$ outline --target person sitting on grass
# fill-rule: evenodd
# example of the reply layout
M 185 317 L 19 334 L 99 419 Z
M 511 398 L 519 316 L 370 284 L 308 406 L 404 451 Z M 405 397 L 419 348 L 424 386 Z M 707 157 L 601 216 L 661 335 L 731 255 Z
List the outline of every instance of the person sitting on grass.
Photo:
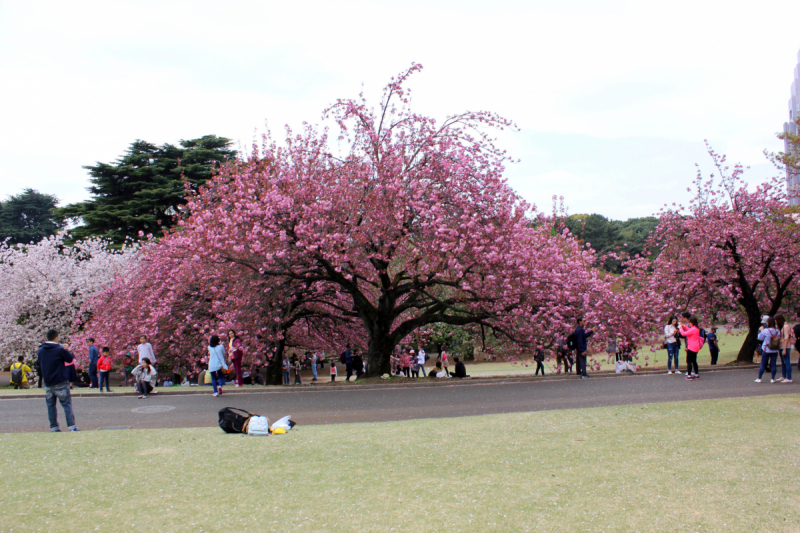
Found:
M 17 362 L 11 365 L 11 382 L 14 386 L 14 389 L 30 389 L 30 385 L 27 377 L 31 374 L 32 370 L 25 362 L 24 356 L 19 356 Z
M 153 392 L 153 385 L 157 378 L 157 372 L 154 366 L 151 365 L 149 358 L 144 357 L 142 360 L 141 364 L 134 368 L 132 372 L 136 380 L 135 388 L 139 395 L 138 398 L 143 399 L 147 398 L 150 393 Z
M 469 378 L 470 376 L 466 374 L 465 364 L 457 357 L 454 357 L 455 367 L 455 372 L 451 374 L 451 377 L 460 378 Z
M 429 375 L 429 377 L 441 378 L 445 378 L 449 377 L 448 372 L 443 369 L 442 361 L 437 361 L 434 367 Z

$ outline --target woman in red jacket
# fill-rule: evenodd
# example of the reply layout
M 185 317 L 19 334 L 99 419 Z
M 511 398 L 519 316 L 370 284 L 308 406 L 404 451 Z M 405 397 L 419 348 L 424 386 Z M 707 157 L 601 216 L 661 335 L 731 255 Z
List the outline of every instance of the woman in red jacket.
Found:
M 686 352 L 687 366 L 686 380 L 699 379 L 699 370 L 697 362 L 697 354 L 700 350 L 703 344 L 701 337 L 697 319 L 694 315 L 688 318 L 683 317 L 683 323 L 679 328 L 680 334 L 687 340 L 687 348 Z

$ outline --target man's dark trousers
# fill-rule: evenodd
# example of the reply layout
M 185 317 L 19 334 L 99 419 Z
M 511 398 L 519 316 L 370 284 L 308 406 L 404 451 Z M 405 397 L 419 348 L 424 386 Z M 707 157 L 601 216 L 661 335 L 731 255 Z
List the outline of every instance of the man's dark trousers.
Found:
M 576 362 L 577 366 L 576 373 L 582 376 L 587 376 L 587 371 L 586 352 L 582 353 L 578 353 Z
M 99 385 L 97 364 L 90 364 L 88 370 L 89 375 L 92 388 L 97 388 Z

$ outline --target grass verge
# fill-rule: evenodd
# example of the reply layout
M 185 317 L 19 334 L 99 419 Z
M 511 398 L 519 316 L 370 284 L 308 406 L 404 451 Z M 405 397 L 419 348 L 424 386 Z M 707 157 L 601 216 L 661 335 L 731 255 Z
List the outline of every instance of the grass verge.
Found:
M 49 434 L 0 434 L 0 532 L 59 531 L 446 531 L 657 531 L 796 532 L 800 523 L 798 463 L 800 395 L 395 422 L 301 427 L 285 436 L 261 437 L 226 435 L 216 429 L 136 430 Z

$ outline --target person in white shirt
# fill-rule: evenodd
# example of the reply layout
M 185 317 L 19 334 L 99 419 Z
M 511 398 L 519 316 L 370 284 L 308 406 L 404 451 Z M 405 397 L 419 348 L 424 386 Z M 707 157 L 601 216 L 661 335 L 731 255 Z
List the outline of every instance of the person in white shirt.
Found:
M 427 377 L 426 376 L 425 366 L 426 358 L 426 354 L 425 349 L 421 347 L 417 354 L 417 359 L 420 369 L 420 373 L 423 378 Z
M 681 374 L 679 367 L 679 358 L 680 344 L 676 336 L 678 333 L 678 320 L 673 316 L 669 317 L 668 321 L 664 329 L 664 334 L 666 346 L 668 354 L 668 374 L 673 374 L 672 365 L 674 361 L 675 371 L 676 374 Z
M 148 341 L 146 335 L 141 335 L 139 339 L 141 343 L 137 346 L 139 363 L 140 365 L 145 358 L 149 359 L 151 365 L 156 365 L 156 360 L 152 346 Z

